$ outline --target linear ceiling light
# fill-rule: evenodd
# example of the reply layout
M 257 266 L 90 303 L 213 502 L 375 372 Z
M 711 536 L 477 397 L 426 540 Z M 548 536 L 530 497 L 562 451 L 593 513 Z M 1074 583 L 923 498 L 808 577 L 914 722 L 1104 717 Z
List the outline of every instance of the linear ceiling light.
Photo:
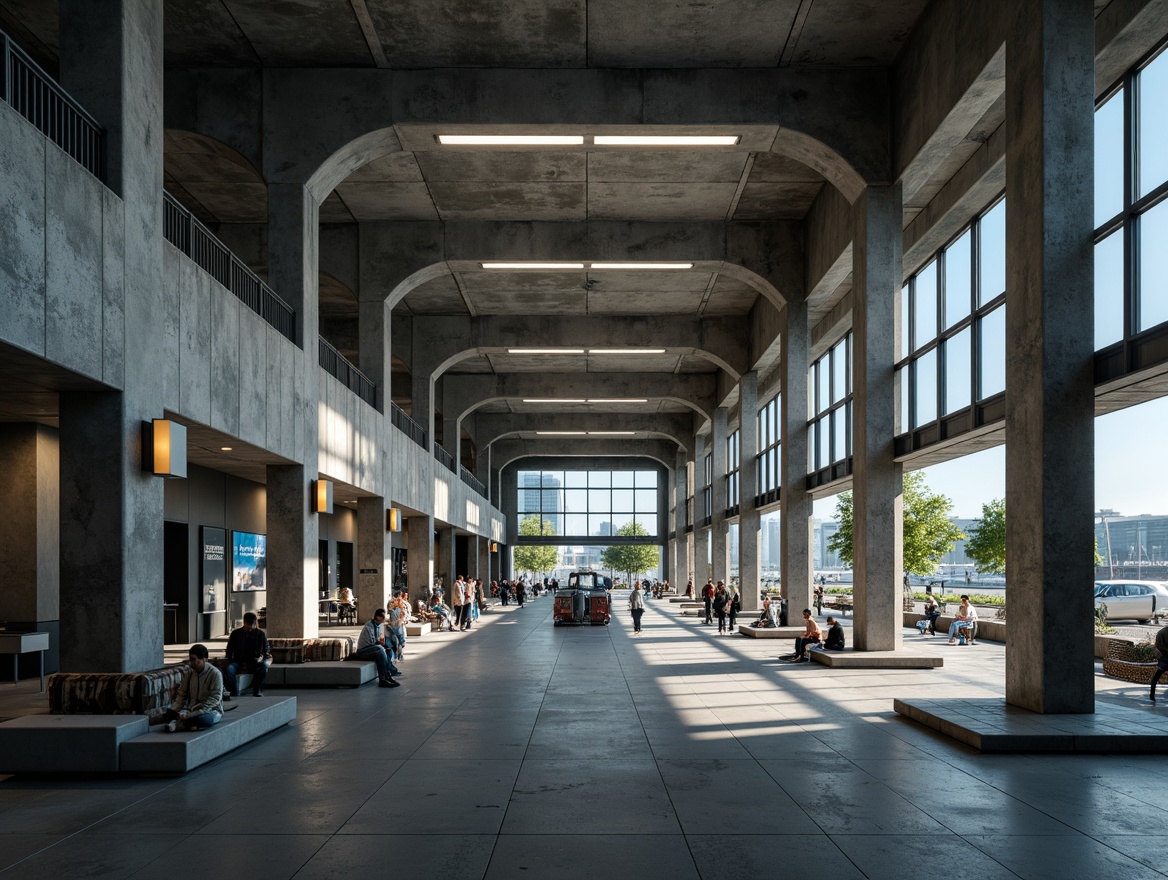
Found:
M 436 138 L 441 145 L 466 145 L 489 146 L 494 145 L 517 146 L 529 146 L 583 145 L 584 141 L 583 136 L 577 135 L 440 135 Z
M 636 433 L 632 431 L 591 431 L 587 433 L 591 436 L 630 436 Z
M 647 403 L 647 399 L 643 398 L 616 398 L 612 399 L 588 399 L 586 403 L 593 404 L 640 404 Z
M 522 399 L 522 403 L 543 403 L 566 404 L 582 404 L 590 402 L 584 399 L 562 399 L 548 398 L 546 399 Z
M 581 431 L 536 431 L 536 435 L 553 436 L 582 436 L 589 432 Z
M 739 143 L 741 137 L 728 135 L 724 136 L 670 135 L 651 136 L 647 135 L 598 135 L 593 138 L 596 145 L 624 146 L 733 146 Z
M 562 271 L 583 270 L 585 267 L 583 262 L 529 262 L 483 262 L 479 265 L 484 269 L 493 270 L 535 270 Z
M 590 269 L 597 270 L 626 270 L 630 271 L 647 270 L 691 270 L 695 265 L 691 262 L 594 262 L 590 264 Z
M 622 348 L 618 349 L 589 349 L 587 354 L 594 355 L 631 355 L 654 354 L 661 354 L 665 353 L 666 349 L 645 349 Z
M 506 350 L 510 354 L 516 354 L 531 355 L 535 354 L 552 355 L 580 355 L 585 353 L 583 349 L 551 349 L 529 348 L 510 348 Z

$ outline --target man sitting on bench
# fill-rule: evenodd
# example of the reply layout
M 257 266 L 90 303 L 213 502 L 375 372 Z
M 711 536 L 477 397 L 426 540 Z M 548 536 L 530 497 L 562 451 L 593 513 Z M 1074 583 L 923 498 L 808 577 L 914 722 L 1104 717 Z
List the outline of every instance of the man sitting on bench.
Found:
M 171 705 L 160 718 L 166 723 L 165 731 L 172 732 L 202 729 L 214 725 L 222 718 L 222 708 L 223 679 L 220 670 L 208 661 L 209 652 L 204 644 L 194 644 L 189 650 L 188 661 L 191 668 L 184 673 L 179 688 Z
M 842 626 L 835 617 L 829 615 L 826 619 L 828 629 L 824 643 L 825 650 L 840 651 L 845 649 L 846 645 L 844 632 Z
M 804 609 L 802 613 L 805 623 L 805 630 L 803 635 L 795 640 L 795 653 L 779 658 L 791 662 L 811 662 L 807 652 L 812 646 L 817 646 L 821 644 L 821 631 L 810 609 Z
M 948 645 L 958 644 L 959 637 L 962 644 L 973 645 L 976 632 L 977 615 L 975 610 L 972 606 L 968 595 L 961 595 L 961 603 L 957 611 L 954 621 L 950 627 Z
M 386 609 L 378 608 L 375 612 L 373 618 L 364 625 L 359 636 L 355 654 L 358 658 L 373 660 L 377 667 L 380 687 L 391 688 L 401 685 L 392 678 L 392 674 L 400 674 L 389 655 L 385 646 L 384 626 L 386 618 Z
M 252 612 L 246 612 L 243 618 L 243 626 L 232 631 L 229 637 L 225 653 L 227 664 L 224 677 L 228 695 L 223 699 L 228 700 L 233 697 L 238 697 L 237 675 L 241 672 L 252 673 L 252 693 L 254 697 L 263 697 L 263 686 L 271 659 L 265 632 L 257 627 L 257 615 Z
M 777 627 L 778 623 L 778 611 L 777 607 L 768 596 L 763 602 L 760 618 L 752 624 L 755 627 Z

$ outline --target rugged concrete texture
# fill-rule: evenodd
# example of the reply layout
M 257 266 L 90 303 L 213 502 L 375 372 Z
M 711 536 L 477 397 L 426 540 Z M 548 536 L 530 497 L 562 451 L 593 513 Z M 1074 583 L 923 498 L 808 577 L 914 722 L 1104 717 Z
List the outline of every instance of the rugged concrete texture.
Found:
M 437 529 L 438 535 L 434 550 L 435 579 L 441 579 L 447 604 L 453 606 L 454 602 L 451 592 L 451 587 L 458 575 L 466 573 L 456 569 L 456 558 L 455 531 L 451 528 L 441 527 Z
M 417 595 L 419 590 L 428 590 L 433 584 L 436 573 L 434 535 L 434 517 L 422 514 L 411 513 L 407 521 L 407 562 L 408 570 L 407 579 L 412 595 Z
M 1094 430 L 1093 411 L 1093 154 L 1092 3 L 1088 0 L 1037 2 L 1021 7 L 1007 47 L 1007 288 L 1011 293 L 1007 319 L 1006 485 L 1011 514 L 1007 530 L 1007 556 L 1011 561 L 1011 592 L 1006 693 L 1009 704 L 1044 713 L 1087 713 L 1093 711 L 1091 599 L 1078 585 L 1090 580 L 1093 569 Z
M 147 733 L 149 720 L 144 716 L 114 715 L 31 715 L 12 719 L 0 724 L 0 773 L 48 773 L 57 774 L 114 773 L 119 770 L 119 750 L 122 743 Z
M 822 650 L 813 650 L 808 653 L 814 662 L 832 668 L 920 669 L 939 668 L 944 665 L 944 658 L 939 656 L 932 657 L 895 651 L 884 652 L 876 651 L 862 651 L 846 650 L 841 652 Z
M 0 569 L 6 573 L 4 590 L 0 592 L 0 619 L 11 621 L 57 621 L 60 609 L 60 572 L 59 449 L 57 431 L 44 426 L 28 424 L 2 424 L 0 428 L 0 460 L 5 461 L 6 479 L 0 483 L 0 533 L 5 536 L 0 545 Z
M 392 546 L 392 533 L 387 528 L 387 505 L 382 497 L 360 497 L 357 502 L 357 566 L 356 593 L 358 605 L 358 621 L 368 620 L 377 607 L 382 607 L 391 586 Z
M 809 311 L 807 301 L 789 303 L 784 310 L 783 357 L 780 369 L 780 467 L 781 471 L 780 566 L 782 595 L 791 609 L 810 607 L 812 595 L 813 559 L 812 555 L 813 503 L 807 488 L 810 434 L 807 415 L 809 411 Z
M 743 613 L 759 609 L 759 591 L 761 562 L 759 537 L 760 515 L 755 503 L 757 479 L 758 429 L 758 375 L 752 372 L 743 376 L 740 383 L 739 400 L 740 411 L 739 432 L 739 569 L 740 591 Z
M 886 651 L 898 648 L 901 636 L 902 525 L 901 466 L 894 460 L 895 386 L 893 366 L 897 350 L 897 292 L 901 285 L 901 200 L 899 187 L 869 187 L 855 205 L 853 346 L 854 410 L 853 456 L 854 520 L 853 534 L 855 599 L 854 646 L 860 651 Z

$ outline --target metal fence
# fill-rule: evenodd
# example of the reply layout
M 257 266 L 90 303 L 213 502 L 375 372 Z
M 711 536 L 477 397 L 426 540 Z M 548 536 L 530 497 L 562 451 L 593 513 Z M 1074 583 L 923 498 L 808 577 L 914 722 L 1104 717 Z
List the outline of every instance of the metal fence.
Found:
M 165 239 L 185 254 L 289 340 L 295 342 L 295 311 L 221 242 L 171 194 L 164 192 L 163 230 Z
M 459 464 L 459 474 L 462 481 L 484 498 L 488 498 L 487 487 L 480 481 L 464 466 Z
M 319 365 L 344 384 L 359 397 L 371 406 L 376 407 L 376 385 L 329 343 L 323 338 L 319 338 Z
M 433 445 L 433 452 L 436 459 L 451 471 L 457 473 L 457 469 L 454 457 L 439 444 L 436 441 Z
M 98 122 L 90 115 L 4 33 L 0 31 L 0 51 L 3 57 L 0 72 L 0 96 L 47 137 L 100 180 L 104 180 L 104 131 Z
M 426 435 L 425 430 L 398 406 L 390 401 L 390 411 L 391 423 L 424 449 L 426 448 Z

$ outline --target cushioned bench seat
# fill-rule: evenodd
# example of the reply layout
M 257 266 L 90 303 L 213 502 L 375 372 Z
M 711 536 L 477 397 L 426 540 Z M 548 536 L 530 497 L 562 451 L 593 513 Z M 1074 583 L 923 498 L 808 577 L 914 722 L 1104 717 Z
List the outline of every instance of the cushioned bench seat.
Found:
M 294 720 L 296 713 L 296 697 L 266 697 L 233 703 L 234 709 L 225 713 L 220 723 L 203 730 L 168 733 L 162 725 L 153 727 L 150 732 L 120 744 L 119 763 L 121 772 L 182 774 L 217 758 Z
M 119 748 L 125 742 L 148 732 L 148 720 L 145 715 L 69 715 L 51 714 L 19 717 L 0 724 L 0 773 L 113 773 L 119 771 Z
M 922 656 L 904 652 L 884 651 L 856 651 L 849 648 L 842 651 L 812 650 L 807 653 L 814 662 L 833 668 L 882 668 L 899 669 L 940 668 L 945 664 L 942 656 Z
M 738 629 L 741 634 L 750 638 L 771 639 L 794 639 L 802 636 L 805 630 L 805 626 L 756 627 L 744 624 L 739 624 Z

